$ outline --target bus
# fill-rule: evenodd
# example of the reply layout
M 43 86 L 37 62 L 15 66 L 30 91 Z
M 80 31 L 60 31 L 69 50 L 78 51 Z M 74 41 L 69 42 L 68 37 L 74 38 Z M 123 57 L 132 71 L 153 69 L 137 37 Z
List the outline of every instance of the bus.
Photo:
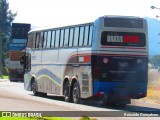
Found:
M 97 100 L 102 100 L 104 104 L 111 105 L 120 105 L 124 106 L 131 103 L 131 99 L 138 99 L 146 97 L 147 93 L 148 55 L 148 42 L 147 23 L 145 19 L 143 18 L 128 16 L 104 16 L 96 19 L 94 22 L 55 28 L 46 28 L 31 30 L 28 34 L 28 40 L 26 50 L 26 54 L 22 63 L 24 63 L 25 68 L 24 83 L 25 89 L 32 91 L 35 96 L 43 96 L 49 94 L 64 96 L 64 100 L 68 102 L 80 103 L 84 100 L 90 99 Z
M 9 78 L 11 82 L 14 82 L 23 81 L 24 76 L 23 75 L 23 67 L 20 63 L 20 61 L 19 61 L 22 56 L 24 56 L 25 52 L 22 51 L 26 46 L 27 39 L 28 35 L 28 33 L 30 30 L 31 25 L 26 23 L 12 23 L 11 38 L 11 40 L 9 42 L 9 49 L 8 53 L 9 59 L 9 63 L 8 67 L 9 73 Z

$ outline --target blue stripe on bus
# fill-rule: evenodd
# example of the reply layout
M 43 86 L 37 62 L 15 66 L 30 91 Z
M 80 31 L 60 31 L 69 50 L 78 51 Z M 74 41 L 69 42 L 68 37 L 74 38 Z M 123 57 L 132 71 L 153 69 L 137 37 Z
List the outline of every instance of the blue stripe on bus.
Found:
M 59 78 L 51 72 L 50 71 L 46 69 L 41 69 L 43 70 L 38 71 L 37 76 L 37 78 L 44 75 L 49 76 L 51 79 L 52 77 L 52 81 L 53 80 L 57 83 L 61 85 L 61 79 Z
M 126 88 L 126 90 L 128 90 L 130 94 L 134 95 L 135 94 L 140 93 L 138 92 L 146 93 L 147 87 L 147 83 L 143 82 L 145 83 L 139 82 L 140 83 L 136 82 L 100 82 L 96 81 L 98 82 L 93 82 L 93 93 L 94 95 L 99 92 L 102 92 L 106 95 L 117 92 L 118 88 Z

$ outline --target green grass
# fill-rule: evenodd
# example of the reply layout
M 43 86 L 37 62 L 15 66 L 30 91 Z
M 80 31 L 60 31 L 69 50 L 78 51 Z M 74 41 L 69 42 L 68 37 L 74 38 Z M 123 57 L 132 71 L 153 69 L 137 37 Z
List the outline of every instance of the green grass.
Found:
M 3 74 L 3 79 L 9 79 L 9 76 L 4 76 Z M 0 76 L 0 79 L 2 79 L 2 76 Z
M 92 118 L 85 116 L 83 117 L 82 117 L 78 120 L 98 120 L 96 118 Z
M 3 76 L 4 79 L 9 79 L 9 76 Z

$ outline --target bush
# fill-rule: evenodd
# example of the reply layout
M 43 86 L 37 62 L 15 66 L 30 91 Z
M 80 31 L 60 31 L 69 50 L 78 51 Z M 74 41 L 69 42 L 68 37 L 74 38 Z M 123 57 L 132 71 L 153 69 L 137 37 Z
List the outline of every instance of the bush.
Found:
M 3 67 L 3 70 L 2 71 L 3 75 L 8 76 L 9 74 L 8 68 L 7 67 Z

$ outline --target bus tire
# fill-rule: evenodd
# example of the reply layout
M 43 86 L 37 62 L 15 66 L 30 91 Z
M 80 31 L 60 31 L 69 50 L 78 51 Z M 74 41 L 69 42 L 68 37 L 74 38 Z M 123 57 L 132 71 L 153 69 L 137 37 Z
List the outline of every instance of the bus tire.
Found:
M 36 80 L 33 80 L 31 85 L 33 93 L 34 96 L 38 96 L 39 94 L 37 90 L 37 85 L 35 81 Z
M 18 82 L 18 80 L 10 80 L 10 82 Z
M 64 100 L 67 102 L 71 102 L 71 98 L 70 85 L 69 81 L 66 81 L 64 85 Z
M 47 97 L 47 93 L 37 92 L 37 96 L 43 97 Z
M 78 82 L 75 82 L 73 85 L 72 96 L 73 102 L 79 104 L 80 102 L 80 88 Z

